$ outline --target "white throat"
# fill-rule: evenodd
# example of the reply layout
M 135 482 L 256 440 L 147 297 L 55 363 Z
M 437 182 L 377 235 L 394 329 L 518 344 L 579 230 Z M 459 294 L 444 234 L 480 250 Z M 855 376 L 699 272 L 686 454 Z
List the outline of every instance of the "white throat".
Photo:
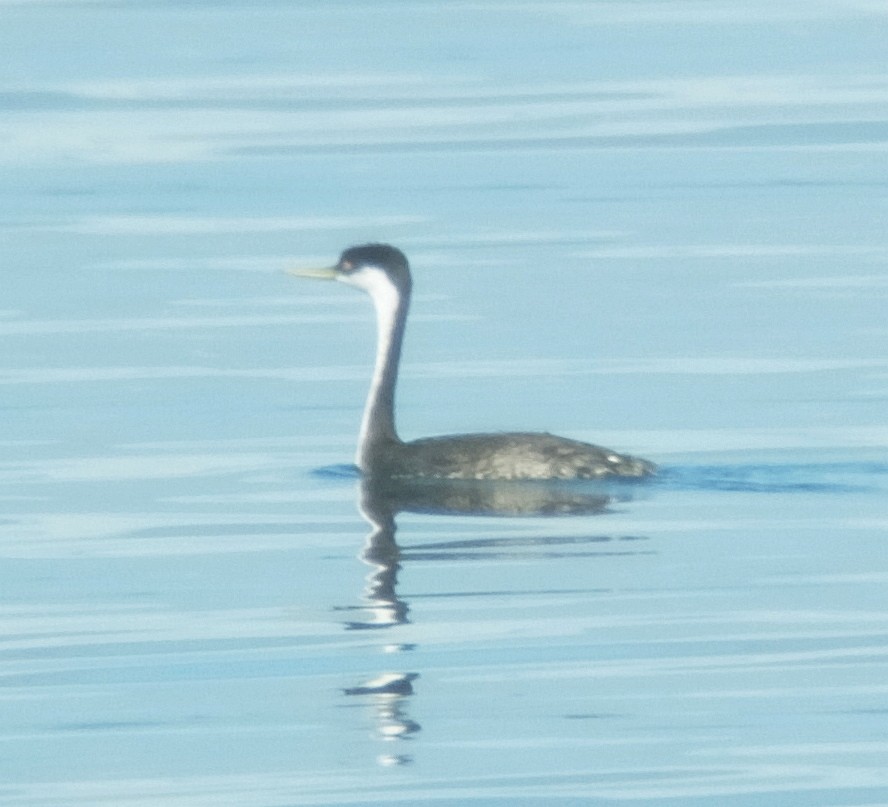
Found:
M 394 391 L 400 354 L 400 344 L 407 302 L 383 270 L 372 267 L 364 267 L 353 275 L 341 277 L 342 281 L 366 291 L 371 296 L 375 308 L 377 324 L 377 348 L 372 379 L 362 418 L 356 460 L 356 464 L 363 469 L 366 465 L 365 456 L 377 439 L 398 439 L 394 423 Z

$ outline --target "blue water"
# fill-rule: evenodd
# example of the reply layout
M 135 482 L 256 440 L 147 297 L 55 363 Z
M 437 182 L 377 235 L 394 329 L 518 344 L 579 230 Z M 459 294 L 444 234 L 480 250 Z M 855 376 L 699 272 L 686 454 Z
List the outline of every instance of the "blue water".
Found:
M 0 241 L 3 257 L 0 308 L 0 804 L 31 806 L 422 804 L 609 804 L 858 807 L 888 804 L 888 324 L 888 71 L 888 11 L 880 2 L 616 3 L 83 2 L 0 2 Z M 423 490 L 397 503 L 367 495 L 350 466 L 373 350 L 372 307 L 356 291 L 288 277 L 285 267 L 332 262 L 344 246 L 368 240 L 393 241 L 411 256 L 416 284 L 397 407 L 404 437 L 500 429 L 547 430 L 652 458 L 663 470 L 651 483 L 569 487 L 557 495 L 533 485 L 470 514 Z M 573 516 L 516 515 L 519 505 Z

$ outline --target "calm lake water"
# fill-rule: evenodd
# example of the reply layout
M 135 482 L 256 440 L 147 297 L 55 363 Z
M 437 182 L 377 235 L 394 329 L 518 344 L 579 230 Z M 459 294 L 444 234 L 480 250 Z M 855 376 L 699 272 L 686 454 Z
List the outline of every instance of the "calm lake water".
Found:
M 0 804 L 57 807 L 96 805 L 573 805 L 602 804 L 860 807 L 888 804 L 888 72 L 888 6 L 883 2 L 485 2 L 0 1 L 0 242 L 2 246 L 0 393 Z M 372 306 L 354 290 L 289 278 L 286 266 L 332 262 L 344 246 L 369 240 L 393 241 L 412 257 L 416 291 L 398 396 L 403 435 L 544 429 L 652 458 L 664 469 L 651 484 L 570 490 L 587 505 L 562 518 L 415 513 L 362 492 L 350 465 L 373 353 Z

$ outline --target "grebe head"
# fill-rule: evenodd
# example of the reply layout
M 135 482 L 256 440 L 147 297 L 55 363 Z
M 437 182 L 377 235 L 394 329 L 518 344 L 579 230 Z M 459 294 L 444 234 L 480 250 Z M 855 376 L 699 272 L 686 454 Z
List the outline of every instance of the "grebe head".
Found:
M 411 288 L 411 278 L 407 258 L 399 249 L 387 244 L 370 243 L 350 247 L 342 252 L 337 263 L 333 266 L 321 269 L 291 269 L 292 274 L 320 279 L 336 280 L 361 289 L 374 297 L 395 295 L 401 297 L 408 296 Z

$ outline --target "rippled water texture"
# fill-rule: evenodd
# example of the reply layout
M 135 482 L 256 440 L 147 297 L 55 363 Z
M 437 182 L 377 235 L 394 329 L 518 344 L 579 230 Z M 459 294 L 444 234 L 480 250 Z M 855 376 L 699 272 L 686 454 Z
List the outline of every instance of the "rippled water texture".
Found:
M 608 804 L 866 807 L 888 804 L 888 242 L 885 229 L 888 180 L 888 7 L 882 2 L 365 2 L 0 1 L 0 277 L 0 803 L 28 807 L 406 804 L 491 806 Z M 345 245 L 390 240 L 411 256 L 416 284 L 397 406 L 404 437 L 488 430 L 546 430 L 651 458 L 663 472 L 644 484 L 380 489 L 361 484 L 350 464 L 373 352 L 372 306 L 356 291 L 287 277 L 285 267 L 331 262 Z

